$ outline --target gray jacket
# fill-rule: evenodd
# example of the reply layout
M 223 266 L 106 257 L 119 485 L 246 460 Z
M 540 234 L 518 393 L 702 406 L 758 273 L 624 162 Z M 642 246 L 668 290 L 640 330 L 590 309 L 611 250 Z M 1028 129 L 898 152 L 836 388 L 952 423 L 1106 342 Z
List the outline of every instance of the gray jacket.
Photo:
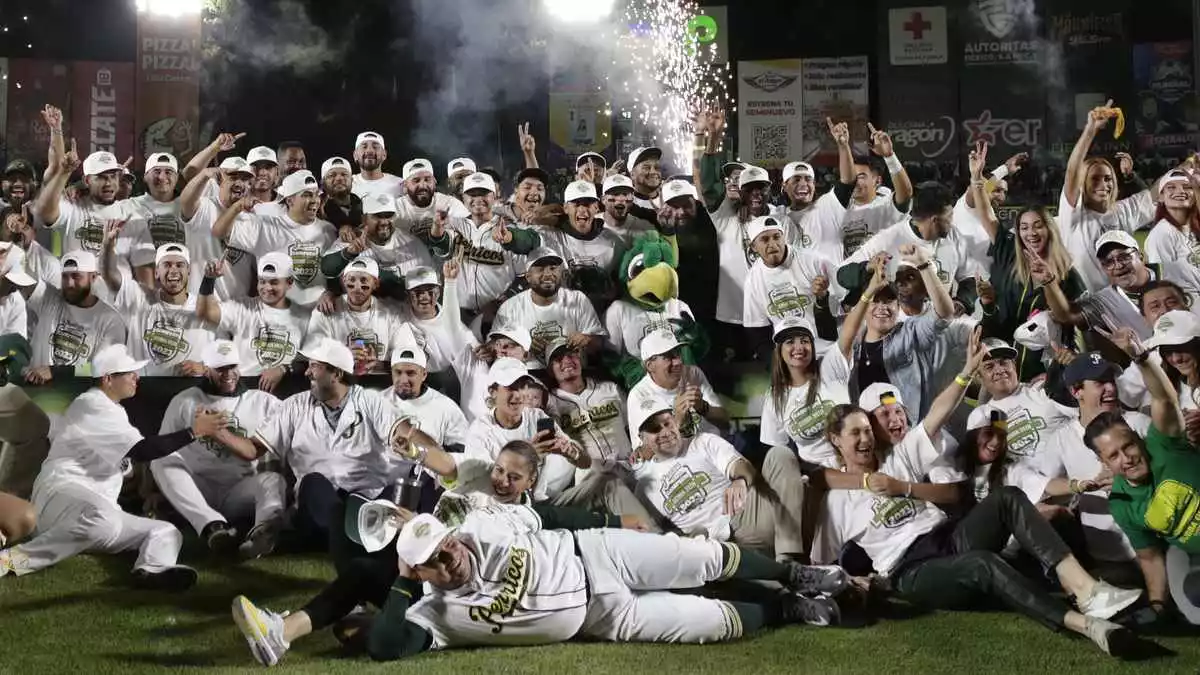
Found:
M 912 423 L 924 418 L 937 392 L 933 390 L 936 385 L 936 374 L 940 365 L 935 347 L 950 324 L 950 320 L 940 318 L 931 311 L 919 316 L 900 322 L 883 340 L 884 365 L 890 383 L 898 389 Z M 856 401 L 862 389 L 858 382 L 858 364 L 862 348 L 862 341 L 860 337 L 853 345 L 849 391 L 852 401 Z

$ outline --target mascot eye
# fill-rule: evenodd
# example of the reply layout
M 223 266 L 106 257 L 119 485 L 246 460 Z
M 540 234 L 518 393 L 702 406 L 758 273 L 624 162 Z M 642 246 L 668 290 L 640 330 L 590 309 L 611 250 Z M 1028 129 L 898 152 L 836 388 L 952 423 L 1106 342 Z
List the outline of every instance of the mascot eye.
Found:
M 631 280 L 641 273 L 645 269 L 644 262 L 644 254 L 636 254 L 631 260 L 627 269 L 627 277 Z

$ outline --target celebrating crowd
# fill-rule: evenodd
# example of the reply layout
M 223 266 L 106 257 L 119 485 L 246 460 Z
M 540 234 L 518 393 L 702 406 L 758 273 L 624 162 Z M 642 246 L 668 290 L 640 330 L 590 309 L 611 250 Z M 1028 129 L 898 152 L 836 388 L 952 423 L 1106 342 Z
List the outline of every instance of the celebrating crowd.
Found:
M 543 644 L 574 639 L 701 643 L 739 638 L 771 625 L 848 625 L 888 595 L 928 608 L 965 609 L 992 603 L 1086 638 L 1114 657 L 1138 650 L 1144 629 L 1172 621 L 1200 622 L 1195 589 L 1200 560 L 1200 316 L 1199 172 L 1191 159 L 1120 200 L 1115 166 L 1089 149 L 1119 111 L 1110 105 L 1094 109 L 1070 157 L 1057 211 L 1029 204 L 1009 230 L 995 217 L 1024 153 L 991 168 L 985 142 L 970 150 L 968 191 L 958 197 L 940 183 L 913 184 L 886 131 L 868 128 L 870 156 L 854 156 L 847 123 L 827 121 L 839 157 L 833 187 L 819 195 L 814 166 L 791 161 L 777 181 L 762 167 L 723 161 L 724 113 L 699 113 L 693 165 L 667 177 L 661 149 L 642 146 L 612 165 L 596 152 L 577 157 L 575 178 L 557 196 L 526 125 L 517 130 L 525 165 L 511 180 L 462 156 L 441 169 L 422 157 L 394 163 L 380 133 L 358 133 L 351 157 L 328 157 L 314 174 L 299 142 L 235 153 L 242 134 L 221 134 L 183 166 L 167 152 L 147 156 L 137 197 L 131 170 L 106 151 L 80 159 L 56 109 L 47 105 L 48 167 L 41 177 L 25 159 L 6 166 L 0 244 L 0 577 L 40 572 L 75 554 L 137 551 L 131 584 L 178 592 L 196 585 L 197 571 L 178 562 L 187 529 L 223 564 L 298 551 L 325 551 L 333 564 L 329 583 L 302 608 L 277 613 L 237 596 L 232 613 L 257 662 L 274 666 L 301 636 L 330 627 L 348 650 L 387 660 L 454 646 Z M 711 383 L 735 362 L 770 375 L 742 414 Z M 88 383 L 61 416 L 33 403 L 44 386 Z M 57 233 L 61 256 L 37 241 L 39 228 Z

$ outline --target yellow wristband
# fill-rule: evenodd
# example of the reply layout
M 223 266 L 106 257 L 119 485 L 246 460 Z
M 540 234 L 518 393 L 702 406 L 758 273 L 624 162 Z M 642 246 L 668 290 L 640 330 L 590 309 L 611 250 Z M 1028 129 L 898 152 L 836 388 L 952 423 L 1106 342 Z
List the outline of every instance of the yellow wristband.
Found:
M 863 473 L 862 488 L 869 491 L 870 489 L 869 485 L 869 481 L 870 473 Z
M 860 302 L 863 303 L 870 304 L 873 300 L 873 295 L 867 294 L 865 293 L 860 296 Z
M 970 385 L 972 380 L 960 374 L 955 376 L 954 382 L 960 386 L 966 389 Z

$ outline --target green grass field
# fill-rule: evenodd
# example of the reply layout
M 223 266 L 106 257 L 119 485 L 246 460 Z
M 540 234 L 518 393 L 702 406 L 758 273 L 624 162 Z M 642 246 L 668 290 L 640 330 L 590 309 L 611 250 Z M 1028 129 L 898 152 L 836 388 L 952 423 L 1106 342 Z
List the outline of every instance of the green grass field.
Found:
M 983 673 L 1200 673 L 1200 640 L 1195 635 L 1158 638 L 1158 642 L 1178 654 L 1140 663 L 1122 663 L 1104 655 L 1085 640 L 1055 634 L 1018 615 L 1002 613 L 935 613 L 916 616 L 902 603 L 889 606 L 890 617 L 860 630 L 789 627 L 734 643 L 706 646 L 574 644 L 534 648 L 469 650 L 421 656 L 404 664 L 380 664 L 343 657 L 328 630 L 299 643 L 278 667 L 294 673 L 371 673 L 420 672 L 424 674 L 491 672 L 550 673 L 748 673 L 886 673 L 972 675 Z M 280 557 L 235 567 L 202 566 L 200 584 L 189 594 L 174 596 L 128 590 L 128 558 L 82 556 L 32 576 L 0 578 L 0 673 L 48 673 L 251 672 L 263 670 L 252 659 L 229 614 L 230 599 L 241 592 L 271 609 L 294 609 L 319 588 L 331 569 L 317 557 Z

